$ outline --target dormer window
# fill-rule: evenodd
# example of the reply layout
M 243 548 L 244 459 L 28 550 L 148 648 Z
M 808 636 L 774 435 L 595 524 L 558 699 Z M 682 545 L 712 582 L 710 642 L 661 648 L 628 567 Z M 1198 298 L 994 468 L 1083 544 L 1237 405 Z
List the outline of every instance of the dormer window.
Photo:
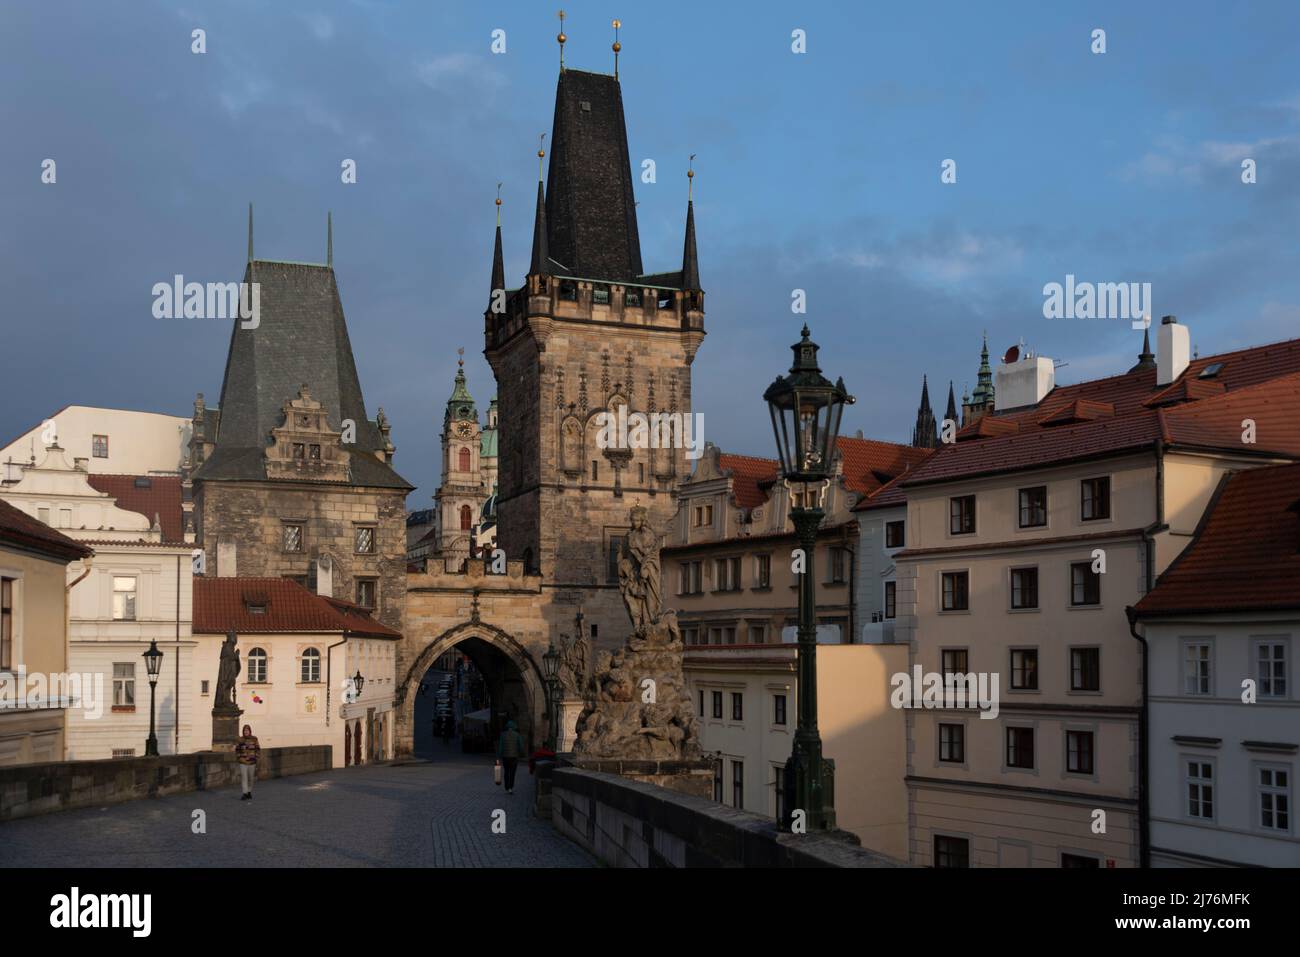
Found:
M 1224 366 L 1224 362 L 1216 362 L 1209 365 L 1199 373 L 1198 379 L 1208 379 L 1217 376 Z
M 267 604 L 264 602 L 246 602 L 246 612 L 251 615 L 265 615 L 267 611 Z
M 305 458 L 305 443 L 293 443 L 292 448 L 292 456 L 294 460 L 300 461 Z

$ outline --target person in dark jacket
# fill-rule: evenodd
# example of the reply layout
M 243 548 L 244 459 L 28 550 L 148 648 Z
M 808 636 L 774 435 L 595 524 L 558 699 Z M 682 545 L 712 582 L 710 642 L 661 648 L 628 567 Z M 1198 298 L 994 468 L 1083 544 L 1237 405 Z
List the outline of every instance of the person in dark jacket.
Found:
M 507 794 L 512 794 L 516 774 L 520 758 L 525 754 L 526 748 L 524 740 L 516 729 L 516 723 L 511 719 L 507 724 L 506 730 L 500 736 L 497 747 L 497 755 L 502 761 L 504 773 L 504 786 Z
M 240 800 L 250 800 L 252 796 L 253 783 L 255 779 L 257 762 L 260 751 L 260 745 L 257 738 L 253 736 L 250 725 L 244 725 L 241 736 L 238 740 L 235 748 L 240 771 L 243 794 Z

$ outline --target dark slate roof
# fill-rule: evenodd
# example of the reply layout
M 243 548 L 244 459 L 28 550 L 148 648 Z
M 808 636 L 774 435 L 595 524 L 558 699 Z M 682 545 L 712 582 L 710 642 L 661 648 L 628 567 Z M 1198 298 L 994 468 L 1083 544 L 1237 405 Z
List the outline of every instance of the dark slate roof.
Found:
M 631 281 L 643 273 L 621 89 L 617 79 L 611 76 L 567 69 L 560 73 L 557 89 L 546 194 L 546 212 L 549 258 L 564 265 L 571 276 L 614 281 Z
M 684 289 L 697 290 L 701 288 L 698 264 L 698 256 L 693 209 L 693 202 L 688 201 L 688 206 L 683 255 L 683 266 L 680 281 Z
M 312 398 L 326 407 L 330 427 L 339 431 L 344 418 L 356 422 L 356 443 L 349 447 L 352 485 L 410 489 L 411 485 L 374 455 L 383 445 L 377 427 L 367 416 L 333 268 L 327 266 L 257 260 L 246 271 L 244 280 L 260 284 L 260 322 L 256 328 L 244 328 L 244 322 L 234 322 L 219 406 L 220 417 L 215 450 L 195 474 L 195 480 L 256 480 L 265 478 L 264 449 L 271 443 L 271 430 L 283 423 L 283 407 L 306 383 Z

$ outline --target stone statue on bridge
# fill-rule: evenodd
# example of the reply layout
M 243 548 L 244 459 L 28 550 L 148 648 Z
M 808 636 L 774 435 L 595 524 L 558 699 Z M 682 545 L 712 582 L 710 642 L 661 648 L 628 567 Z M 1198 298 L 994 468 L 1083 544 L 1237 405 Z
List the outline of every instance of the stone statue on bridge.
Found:
M 236 682 L 242 669 L 237 646 L 237 635 L 233 630 L 228 633 L 221 646 L 218 673 L 213 699 L 212 718 L 213 722 L 212 749 L 218 751 L 233 750 L 239 735 L 238 721 L 243 712 L 236 703 Z
M 574 753 L 577 758 L 689 761 L 701 758 L 697 720 L 685 684 L 682 666 L 683 645 L 674 612 L 662 612 L 660 580 L 659 538 L 647 524 L 645 508 L 636 505 L 630 513 L 631 529 L 621 548 L 618 565 L 620 590 L 634 630 L 621 651 L 601 653 L 587 690 L 587 703 L 578 720 Z

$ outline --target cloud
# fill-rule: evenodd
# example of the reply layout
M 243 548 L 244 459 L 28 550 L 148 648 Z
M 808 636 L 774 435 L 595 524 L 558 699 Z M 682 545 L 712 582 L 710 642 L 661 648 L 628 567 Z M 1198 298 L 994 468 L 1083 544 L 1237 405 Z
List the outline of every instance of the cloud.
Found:
M 335 32 L 333 20 L 329 16 L 317 13 L 301 15 L 301 19 L 308 25 L 312 33 L 318 40 L 325 42 L 332 39 Z
M 417 78 L 431 89 L 441 92 L 449 92 L 462 86 L 467 82 L 492 91 L 505 85 L 505 77 L 500 73 L 488 67 L 482 57 L 464 53 L 454 53 L 440 56 L 417 63 L 415 67 Z

